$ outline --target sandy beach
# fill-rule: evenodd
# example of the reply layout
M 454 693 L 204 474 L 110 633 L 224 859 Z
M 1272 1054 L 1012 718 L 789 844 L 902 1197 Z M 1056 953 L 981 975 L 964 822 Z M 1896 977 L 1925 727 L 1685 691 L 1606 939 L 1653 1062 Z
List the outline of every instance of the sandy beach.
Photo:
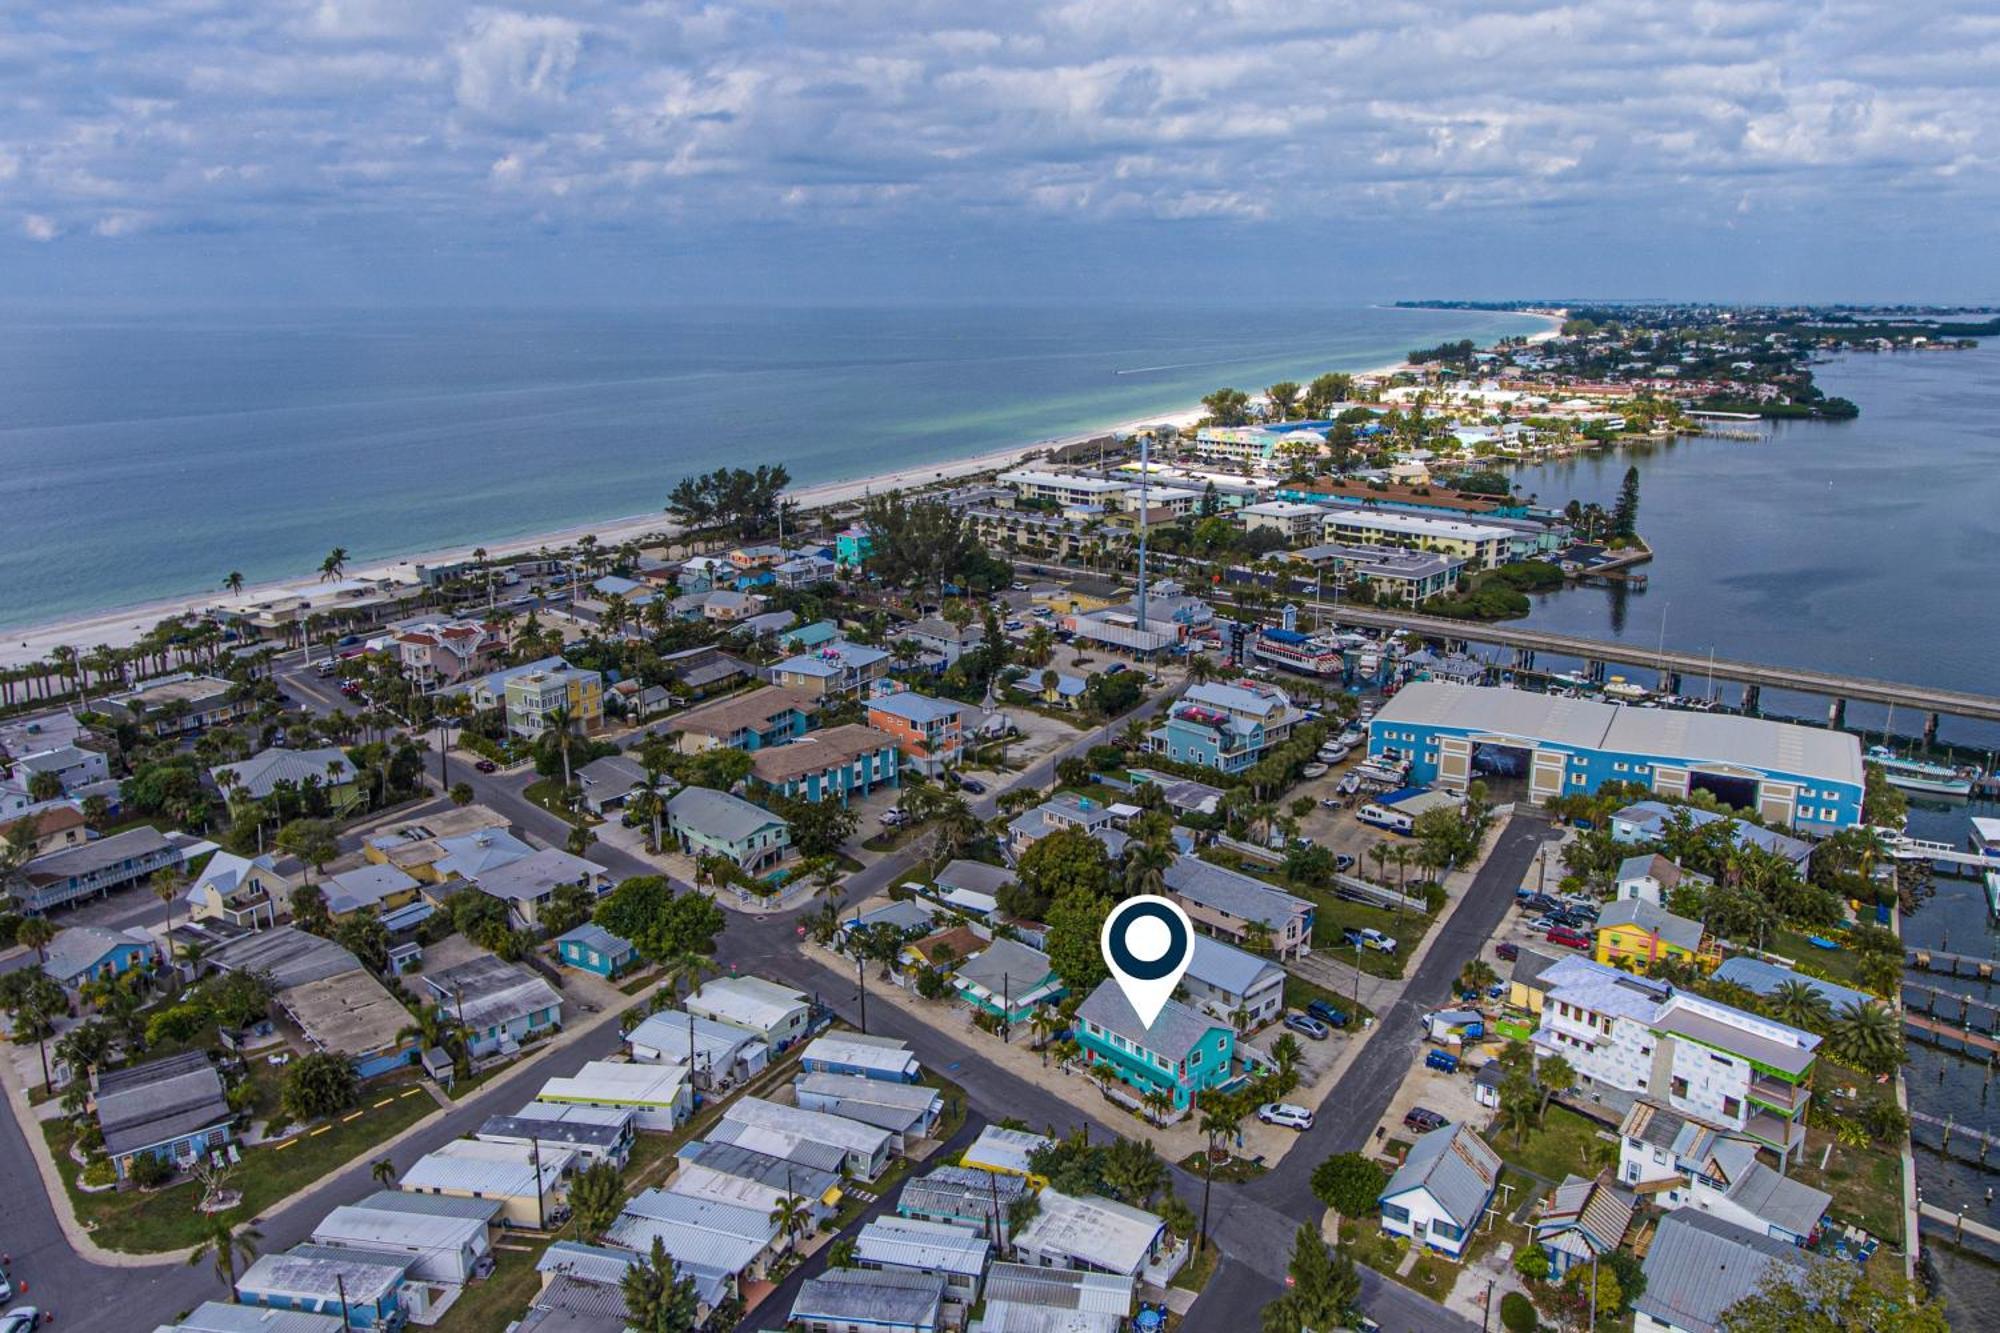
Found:
M 218 589 L 69 617 L 44 624 L 0 631 L 0 667 L 47 660 L 55 648 L 66 645 L 83 652 L 101 644 L 121 648 L 135 642 L 161 620 L 315 581 L 314 571 L 303 571 L 291 577 L 248 585 L 240 596 Z M 1059 437 L 1020 444 L 957 460 L 938 462 L 795 489 L 788 496 L 807 509 L 854 500 L 874 492 L 918 487 L 1009 467 L 1032 455 L 1114 433 L 1123 433 L 1165 424 L 1186 428 L 1201 418 L 1202 408 L 1196 407 L 1083 430 Z M 673 536 L 677 528 L 660 510 L 513 538 L 413 553 L 387 559 L 354 563 L 345 574 L 348 578 L 382 578 L 402 566 L 446 564 L 470 558 L 482 544 L 490 559 L 568 545 L 585 535 L 595 535 L 602 546 L 616 546 L 631 540 Z M 1530 336 L 1530 343 L 1557 337 L 1561 317 L 1544 315 L 1551 327 Z M 1407 364 L 1400 361 L 1349 374 L 1389 374 Z

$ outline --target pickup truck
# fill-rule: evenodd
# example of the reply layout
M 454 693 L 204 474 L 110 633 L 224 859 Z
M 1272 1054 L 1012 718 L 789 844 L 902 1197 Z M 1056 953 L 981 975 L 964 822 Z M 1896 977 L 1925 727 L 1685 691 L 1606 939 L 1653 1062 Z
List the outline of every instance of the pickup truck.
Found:
M 1310 1016 L 1333 1028 L 1344 1028 L 1349 1020 L 1348 1015 L 1324 1000 L 1314 1000 L 1307 1005 L 1305 1012 Z

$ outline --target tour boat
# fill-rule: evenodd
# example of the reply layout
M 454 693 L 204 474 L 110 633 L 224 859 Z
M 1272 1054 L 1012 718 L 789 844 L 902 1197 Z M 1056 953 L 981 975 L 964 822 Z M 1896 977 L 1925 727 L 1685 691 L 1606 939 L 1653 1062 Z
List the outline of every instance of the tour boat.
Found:
M 1939 795 L 1968 796 L 1973 788 L 1970 777 L 1951 767 L 1903 757 L 1884 746 L 1874 746 L 1867 753 L 1867 761 L 1881 767 L 1888 782 L 1895 786 L 1906 790 Z
M 1338 677 L 1342 671 L 1342 657 L 1339 649 L 1311 636 L 1295 631 L 1276 628 L 1265 628 L 1260 630 L 1251 648 L 1252 655 L 1264 663 L 1301 674 L 1326 677 Z

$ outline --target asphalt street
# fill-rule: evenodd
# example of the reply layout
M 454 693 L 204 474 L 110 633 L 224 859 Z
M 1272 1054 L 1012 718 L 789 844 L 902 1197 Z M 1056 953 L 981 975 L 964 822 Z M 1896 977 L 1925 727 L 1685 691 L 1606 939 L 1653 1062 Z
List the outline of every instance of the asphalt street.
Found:
M 1215 1185 L 1210 1202 L 1210 1228 L 1226 1258 L 1185 1325 L 1193 1333 L 1232 1333 L 1249 1325 L 1246 1316 L 1280 1294 L 1293 1237 L 1299 1223 L 1316 1223 L 1322 1210 L 1308 1187 L 1309 1166 L 1331 1153 L 1359 1148 L 1392 1096 L 1418 1045 L 1417 1015 L 1445 998 L 1460 967 L 1504 916 L 1546 823 L 1519 816 L 1502 832 L 1492 855 L 1379 1032 L 1328 1095 L 1316 1128 L 1288 1155 L 1288 1168 L 1245 1186 Z M 56 1310 L 64 1327 L 119 1333 L 148 1326 L 224 1292 L 207 1267 L 190 1268 L 177 1258 L 141 1267 L 108 1267 L 87 1262 L 68 1247 L 13 1115 L 0 1127 L 0 1177 L 14 1185 L 12 1206 L 0 1215 L 0 1248 L 13 1256 L 13 1272 L 31 1282 L 29 1300 Z M 976 1119 L 1019 1118 L 1039 1128 L 1111 1137 L 1122 1131 L 1080 1112 L 1051 1092 L 1004 1072 L 974 1048 L 885 1004 L 868 1012 L 868 1030 L 905 1038 L 923 1062 L 966 1089 L 969 1109 Z M 775 918 L 732 916 L 717 949 L 718 961 L 806 989 L 850 1022 L 860 1018 L 855 978 L 806 958 L 796 947 L 800 910 Z M 612 1053 L 619 1045 L 615 1024 L 553 1045 L 427 1124 L 393 1155 L 398 1168 L 530 1096 L 541 1081 Z M 269 1252 L 303 1241 L 331 1205 L 374 1190 L 366 1158 L 335 1174 L 325 1194 L 262 1217 L 260 1249 Z M 477 797 L 541 839 L 560 845 L 568 826 L 520 795 L 531 777 L 520 773 L 482 774 L 454 758 L 450 778 L 471 783 Z M 1364 1273 L 1364 1304 L 1389 1333 L 1470 1326 L 1398 1284 Z M 920 843 L 877 861 L 848 879 L 842 901 L 860 901 L 903 879 L 918 864 Z M 1008 786 L 1047 785 L 1058 759 L 1082 752 L 1125 723 L 1124 718 L 1034 765 Z M 658 871 L 601 842 L 589 853 L 619 877 Z M 1202 1182 L 1175 1168 L 1175 1188 L 1192 1207 L 1201 1207 Z M 776 1327 L 772 1315 L 790 1305 L 783 1290 L 746 1327 Z M 1167 693 L 1143 705 L 1135 715 L 1149 718 L 1171 701 Z M 999 791 L 975 799 L 974 812 L 991 817 Z M 824 1266 L 816 1257 L 792 1281 Z M 440 797 L 411 811 L 442 807 Z

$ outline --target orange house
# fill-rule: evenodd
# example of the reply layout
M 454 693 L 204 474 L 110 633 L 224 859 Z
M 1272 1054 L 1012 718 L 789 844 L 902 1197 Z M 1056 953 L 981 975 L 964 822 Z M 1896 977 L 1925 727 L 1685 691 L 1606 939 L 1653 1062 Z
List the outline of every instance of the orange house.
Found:
M 868 725 L 894 737 L 904 768 L 935 778 L 945 769 L 958 763 L 963 751 L 963 729 L 961 705 L 908 691 L 904 691 L 870 700 L 868 707 Z

